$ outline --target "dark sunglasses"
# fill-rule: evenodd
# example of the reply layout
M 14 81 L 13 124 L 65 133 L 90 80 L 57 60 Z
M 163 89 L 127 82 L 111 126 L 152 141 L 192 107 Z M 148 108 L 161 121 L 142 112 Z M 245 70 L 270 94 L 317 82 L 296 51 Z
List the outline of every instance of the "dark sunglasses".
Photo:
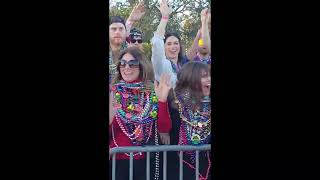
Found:
M 139 44 L 142 43 L 142 39 L 137 39 L 139 40 L 133 39 L 129 40 L 132 42 L 130 43 L 136 43 L 136 40 Z
M 129 66 L 129 68 L 135 68 L 139 67 L 139 63 L 140 64 L 138 60 L 131 60 L 127 61 L 122 59 L 121 61 L 120 59 L 119 66 L 121 68 L 125 68 L 126 64 L 130 65 Z

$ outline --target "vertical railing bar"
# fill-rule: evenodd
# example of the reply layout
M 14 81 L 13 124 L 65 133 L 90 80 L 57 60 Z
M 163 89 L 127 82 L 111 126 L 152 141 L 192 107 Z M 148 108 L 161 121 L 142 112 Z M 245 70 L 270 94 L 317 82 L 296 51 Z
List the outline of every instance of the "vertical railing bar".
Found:
M 179 169 L 180 167 L 179 172 L 179 180 L 183 180 L 183 151 L 180 151 L 179 160 L 179 164 L 180 166 Z
M 167 151 L 163 151 L 163 180 L 167 180 Z
M 130 152 L 130 160 L 129 164 L 130 162 L 129 169 L 129 179 L 132 180 L 133 180 L 133 152 Z
M 115 180 L 116 164 L 115 157 L 116 157 L 116 153 L 112 155 L 112 180 Z
M 196 180 L 199 180 L 199 152 L 200 151 L 196 150 L 196 171 L 195 176 L 196 174 Z
M 147 152 L 147 156 L 146 161 L 147 161 L 146 164 L 146 179 L 149 180 L 150 180 L 150 152 Z

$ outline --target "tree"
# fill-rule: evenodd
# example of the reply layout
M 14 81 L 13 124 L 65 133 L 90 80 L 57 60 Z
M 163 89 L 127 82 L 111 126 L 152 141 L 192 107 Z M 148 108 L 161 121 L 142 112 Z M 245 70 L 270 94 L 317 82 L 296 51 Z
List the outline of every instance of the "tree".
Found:
M 198 29 L 200 29 L 200 14 L 203 9 L 211 6 L 211 0 L 170 0 L 169 3 L 173 10 L 173 12 L 167 25 L 167 32 L 177 32 L 181 37 L 184 47 L 189 48 L 191 45 L 195 36 L 196 36 Z M 158 5 L 158 0 L 144 0 L 144 3 L 146 12 L 143 18 L 136 24 L 134 26 L 142 31 L 144 36 L 144 41 L 149 44 L 153 34 L 156 29 L 160 21 L 161 15 L 159 11 L 156 6 Z M 115 6 L 109 7 L 109 15 L 112 16 L 116 15 L 120 16 L 124 18 L 128 18 L 132 9 L 138 2 L 138 0 L 127 0 L 123 3 L 116 0 L 113 1 L 116 2 Z M 143 46 L 146 47 L 146 51 L 149 51 L 148 47 L 152 47 L 147 44 Z

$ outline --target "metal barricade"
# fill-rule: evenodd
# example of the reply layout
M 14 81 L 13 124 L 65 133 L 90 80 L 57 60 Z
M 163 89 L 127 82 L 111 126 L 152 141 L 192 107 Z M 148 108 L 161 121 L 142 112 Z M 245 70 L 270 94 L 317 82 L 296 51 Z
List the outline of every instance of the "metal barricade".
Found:
M 179 162 L 179 180 L 183 180 L 183 151 L 196 151 L 196 171 L 195 176 L 196 174 L 195 180 L 199 180 L 199 151 L 211 151 L 211 146 L 212 145 L 209 144 L 205 145 L 196 146 L 186 145 L 174 145 L 142 146 L 120 147 L 116 147 L 111 149 L 109 153 L 112 158 L 112 180 L 115 180 L 116 160 L 115 158 L 117 153 L 130 153 L 129 168 L 129 180 L 133 180 L 133 153 L 136 152 L 146 152 L 146 170 L 147 180 L 150 180 L 150 152 L 163 152 L 163 180 L 167 180 L 167 152 L 170 151 L 180 151 Z

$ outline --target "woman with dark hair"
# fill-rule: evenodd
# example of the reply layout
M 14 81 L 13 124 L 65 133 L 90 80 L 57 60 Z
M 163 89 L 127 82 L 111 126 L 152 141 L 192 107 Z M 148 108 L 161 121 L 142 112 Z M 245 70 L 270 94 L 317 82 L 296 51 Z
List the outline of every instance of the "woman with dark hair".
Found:
M 109 148 L 124 146 L 133 146 L 158 145 L 158 132 L 164 133 L 169 132 L 171 128 L 171 124 L 168 111 L 167 98 L 170 88 L 171 88 L 169 75 L 163 74 L 160 79 L 160 82 L 153 84 L 154 77 L 151 63 L 147 60 L 139 49 L 135 47 L 129 47 L 120 54 L 117 69 L 118 73 L 114 78 L 111 89 L 109 107 Z M 127 180 L 129 177 L 129 153 L 116 153 L 116 180 Z M 134 171 L 133 175 L 135 180 L 144 180 L 146 175 L 145 166 L 145 153 L 134 153 Z M 155 170 L 150 173 L 155 179 L 159 179 L 159 153 L 156 153 L 155 160 L 150 161 L 155 163 Z
M 178 80 L 175 88 L 170 93 L 169 100 L 168 98 L 170 115 L 172 123 L 172 129 L 170 132 L 170 142 L 166 142 L 173 145 L 196 145 L 211 144 L 211 100 L 210 95 L 211 83 L 211 79 L 209 67 L 205 64 L 200 62 L 189 62 L 183 66 L 182 70 L 178 74 Z M 183 152 L 183 180 L 195 180 L 195 152 Z M 210 152 L 202 151 L 199 154 L 199 162 L 200 166 L 199 171 L 199 180 L 210 180 L 211 162 Z M 170 159 L 170 163 L 168 163 L 168 169 L 170 176 L 168 176 L 168 180 L 175 180 L 179 179 L 179 152 L 168 152 L 168 159 Z
M 157 30 L 154 34 L 154 36 L 151 41 L 152 45 L 152 56 L 151 58 L 155 73 L 155 80 L 159 80 L 162 73 L 171 73 L 171 83 L 174 88 L 177 79 L 176 74 L 181 68 L 182 66 L 187 60 L 183 54 L 183 50 L 181 46 L 181 40 L 177 33 L 167 33 L 165 36 L 165 31 L 168 20 L 170 15 L 172 11 L 168 6 L 166 0 L 161 0 L 159 9 L 161 13 L 162 17 L 159 25 L 158 26 Z

